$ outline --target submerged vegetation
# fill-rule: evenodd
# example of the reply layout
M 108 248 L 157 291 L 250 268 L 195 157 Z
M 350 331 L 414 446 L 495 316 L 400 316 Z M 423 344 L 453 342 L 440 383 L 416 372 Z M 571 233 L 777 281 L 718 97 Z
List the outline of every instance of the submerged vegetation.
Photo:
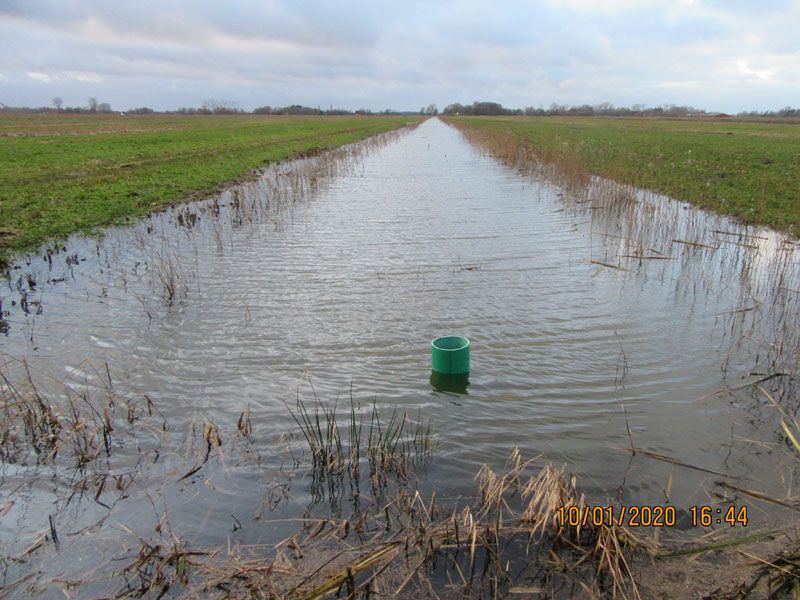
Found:
M 800 124 L 701 120 L 627 119 L 581 117 L 448 117 L 448 121 L 460 128 L 468 128 L 496 136 L 503 135 L 541 160 L 555 163 L 570 171 L 601 176 L 622 183 L 654 191 L 735 217 L 745 223 L 766 225 L 800 236 Z
M 95 375 L 102 381 L 102 394 L 77 393 L 64 386 L 59 394 L 38 382 L 25 363 L 8 363 L 3 367 L 0 408 L 5 416 L 0 444 L 4 479 L 24 470 L 54 472 L 51 481 L 59 498 L 46 520 L 49 527 L 24 549 L 13 543 L 2 558 L 8 583 L 0 591 L 22 595 L 58 589 L 126 597 L 176 596 L 242 598 L 279 598 L 372 597 L 414 593 L 443 597 L 494 597 L 508 593 L 571 596 L 578 592 L 604 597 L 639 598 L 631 567 L 633 558 L 650 547 L 622 526 L 599 524 L 572 526 L 558 521 L 559 508 L 586 509 L 586 500 L 563 470 L 525 459 L 515 450 L 500 473 L 485 465 L 477 475 L 475 497 L 457 505 L 419 487 L 417 469 L 426 465 L 434 443 L 430 425 L 395 409 L 387 411 L 351 401 L 345 411 L 314 396 L 312 406 L 299 401 L 290 408 L 298 430 L 264 444 L 264 434 L 252 423 L 249 409 L 241 413 L 235 427 L 222 427 L 202 417 L 183 430 L 167 422 L 147 395 L 138 400 L 118 395 L 107 367 Z M 125 538 L 137 526 L 122 515 L 138 502 L 147 502 L 175 483 L 199 488 L 222 471 L 246 464 L 279 484 L 279 494 L 265 488 L 265 503 L 270 513 L 288 494 L 288 481 L 296 477 L 307 483 L 312 503 L 295 533 L 272 546 L 198 546 L 184 540 L 166 512 L 156 512 L 154 532 L 122 543 L 130 551 L 107 563 L 101 556 L 85 556 L 68 577 L 40 577 L 38 565 L 86 535 L 103 540 L 119 526 Z M 69 506 L 87 502 L 99 516 L 93 526 L 72 531 Z M 3 514 L 10 513 L 26 491 L 20 485 L 4 496 Z M 274 457 L 297 455 L 293 463 L 270 471 Z M 11 386 L 11 370 L 23 373 L 20 384 Z M 318 516 L 312 510 L 319 503 L 331 507 Z M 234 531 L 243 526 L 234 515 Z
M 747 348 L 755 360 L 741 376 L 743 383 L 725 384 L 698 400 L 716 396 L 735 398 L 736 393 L 748 389 L 747 410 L 757 411 L 756 420 L 771 428 L 781 455 L 787 460 L 788 473 L 777 472 L 769 479 L 793 480 L 798 467 L 798 375 L 800 371 L 800 338 L 797 333 L 798 299 L 797 241 L 780 234 L 751 226 L 743 227 L 726 218 L 630 185 L 630 181 L 597 176 L 581 161 L 579 152 L 566 152 L 555 146 L 543 153 L 535 144 L 521 141 L 522 135 L 509 119 L 449 119 L 468 139 L 525 176 L 554 185 L 560 211 L 588 220 L 591 243 L 586 261 L 596 267 L 593 277 L 605 271 L 621 278 L 639 278 L 644 274 L 674 283 L 677 294 L 703 299 L 716 298 L 716 305 L 733 307 L 719 316 L 731 349 L 720 368 L 726 374 L 733 349 Z M 656 550 L 656 571 L 664 571 L 664 578 L 654 574 L 646 597 L 673 597 L 658 586 L 682 578 L 696 593 L 705 585 L 705 597 L 731 598 L 762 597 L 778 598 L 796 592 L 798 539 L 796 518 L 789 516 L 780 529 L 730 535 L 672 551 Z M 784 506 L 795 512 L 799 503 L 790 483 L 778 496 L 717 480 L 708 493 L 726 503 L 762 501 L 770 504 L 767 515 Z M 667 559 L 698 555 L 715 557 L 714 566 L 682 568 Z M 515 119 L 517 126 L 530 134 L 536 122 L 553 131 L 570 123 Z M 629 427 L 630 453 L 677 465 L 675 459 L 635 447 Z M 622 378 L 628 372 L 625 351 L 620 348 Z M 586 140 L 584 150 L 598 152 L 599 144 Z M 681 124 L 662 123 L 661 127 L 677 127 Z M 796 207 L 786 211 L 796 219 Z M 748 559 L 748 572 L 740 557 Z M 682 468 L 696 469 L 685 462 Z
M 45 240 L 121 222 L 130 217 L 138 217 L 180 201 L 197 198 L 249 174 L 268 163 L 313 154 L 401 127 L 415 117 L 339 117 L 177 116 L 95 115 L 0 115 L 0 261 L 9 259 L 13 252 L 32 249 Z
M 684 577 L 686 557 L 713 555 L 716 563 L 740 554 L 748 558 L 757 543 L 779 539 L 773 558 L 758 559 L 747 569 L 737 566 L 738 586 L 716 589 L 715 598 L 778 597 L 794 589 L 798 571 L 795 535 L 789 529 L 717 535 L 685 545 L 600 517 L 565 468 L 513 451 L 500 470 L 484 465 L 475 476 L 474 495 L 454 499 L 426 486 L 420 476 L 434 458 L 435 434 L 428 423 L 394 408 L 380 409 L 374 404 L 325 402 L 316 396 L 287 407 L 298 427 L 281 435 L 262 429 L 247 408 L 234 423 L 218 424 L 198 414 L 190 423 L 168 423 L 150 397 L 132 398 L 118 393 L 107 365 L 95 372 L 100 392 L 77 392 L 33 373 L 25 362 L 3 364 L 0 409 L 5 417 L 0 444 L 4 482 L 13 483 L 23 473 L 49 478 L 56 499 L 32 543 L 11 543 L 2 559 L 4 578 L 3 597 L 24 597 L 46 592 L 123 598 L 180 597 L 302 599 L 400 597 L 461 598 L 496 598 L 503 597 L 636 599 L 662 596 L 661 571 Z M 291 497 L 293 481 L 302 483 L 310 504 L 281 542 L 252 545 L 232 543 L 230 536 L 216 544 L 200 544 L 187 538 L 168 510 L 152 500 L 176 485 L 189 489 L 191 503 L 211 481 L 222 482 L 240 467 L 264 478 L 262 508 L 248 522 L 277 525 L 288 519 L 267 516 Z M 113 543 L 113 559 L 90 554 L 71 564 L 68 573 L 54 576 L 43 567 L 64 552 L 74 552 L 85 536 L 99 544 Z M 21 485 L 5 487 L 1 516 L 19 514 L 30 493 Z M 92 515 L 88 526 L 71 521 L 78 504 Z M 134 507 L 152 505 L 153 514 L 142 516 Z M 246 526 L 232 513 L 233 533 Z M 563 519 L 565 513 L 592 517 Z
M 737 304 L 726 316 L 726 336 L 732 350 L 747 345 L 756 359 L 750 370 L 756 384 L 759 375 L 765 375 L 772 393 L 794 410 L 797 404 L 798 380 L 800 376 L 800 337 L 796 321 L 800 304 L 799 279 L 796 241 L 781 234 L 734 223 L 730 219 L 610 178 L 597 177 L 574 155 L 555 151 L 544 154 L 519 139 L 518 134 L 503 126 L 507 120 L 470 118 L 449 120 L 467 139 L 524 175 L 556 186 L 559 203 L 567 210 L 589 218 L 591 237 L 601 241 L 585 259 L 599 269 L 609 269 L 636 277 L 644 272 L 648 265 L 660 264 L 661 276 L 676 283 L 676 290 L 695 298 L 715 297 L 720 306 Z M 727 374 L 730 356 L 719 368 Z

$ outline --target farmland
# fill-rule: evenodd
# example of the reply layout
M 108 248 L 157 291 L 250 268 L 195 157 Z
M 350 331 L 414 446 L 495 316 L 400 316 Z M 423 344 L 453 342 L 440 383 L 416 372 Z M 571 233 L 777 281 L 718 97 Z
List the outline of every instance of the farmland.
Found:
M 738 218 L 745 223 L 766 225 L 800 236 L 800 124 L 714 120 L 625 119 L 581 117 L 456 117 L 447 120 L 460 127 L 467 127 L 489 135 L 510 135 L 514 143 L 531 151 L 540 159 L 560 164 L 571 172 L 579 171 L 648 189 Z
M 48 240 L 141 216 L 180 201 L 195 198 L 242 178 L 265 164 L 336 147 L 403 126 L 411 119 L 404 117 L 270 117 L 254 116 L 8 115 L 0 117 L 0 260 Z

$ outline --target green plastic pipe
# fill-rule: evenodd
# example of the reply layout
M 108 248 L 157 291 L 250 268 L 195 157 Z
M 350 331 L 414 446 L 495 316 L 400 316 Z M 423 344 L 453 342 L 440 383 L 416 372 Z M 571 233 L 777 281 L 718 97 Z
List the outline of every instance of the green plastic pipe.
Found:
M 470 370 L 470 343 L 467 338 L 459 336 L 443 336 L 435 339 L 431 342 L 432 354 L 432 370 L 447 375 L 467 374 Z

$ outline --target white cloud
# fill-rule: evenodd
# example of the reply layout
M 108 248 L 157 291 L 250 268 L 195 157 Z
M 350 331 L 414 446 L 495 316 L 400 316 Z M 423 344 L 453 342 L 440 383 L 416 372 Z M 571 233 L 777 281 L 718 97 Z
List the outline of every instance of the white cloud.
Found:
M 753 76 L 760 79 L 765 80 L 771 80 L 775 72 L 771 70 L 755 70 L 750 67 L 747 61 L 741 60 L 737 60 L 736 63 L 738 69 L 740 73 L 747 75 Z
M 48 83 L 52 81 L 52 77 L 46 73 L 35 71 L 30 71 L 26 73 L 28 78 L 41 82 Z
M 105 79 L 101 75 L 91 72 L 87 72 L 78 71 L 74 72 L 68 72 L 69 77 L 77 81 L 84 82 L 90 82 L 92 83 L 101 82 Z

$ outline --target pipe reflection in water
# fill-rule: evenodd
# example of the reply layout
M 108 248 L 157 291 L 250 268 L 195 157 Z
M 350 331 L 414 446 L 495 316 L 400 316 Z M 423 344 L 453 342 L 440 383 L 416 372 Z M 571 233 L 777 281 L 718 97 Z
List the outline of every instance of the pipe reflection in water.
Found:
M 439 392 L 449 392 L 459 394 L 468 394 L 467 389 L 469 385 L 469 373 L 461 374 L 446 374 L 431 370 L 430 381 L 431 385 Z

